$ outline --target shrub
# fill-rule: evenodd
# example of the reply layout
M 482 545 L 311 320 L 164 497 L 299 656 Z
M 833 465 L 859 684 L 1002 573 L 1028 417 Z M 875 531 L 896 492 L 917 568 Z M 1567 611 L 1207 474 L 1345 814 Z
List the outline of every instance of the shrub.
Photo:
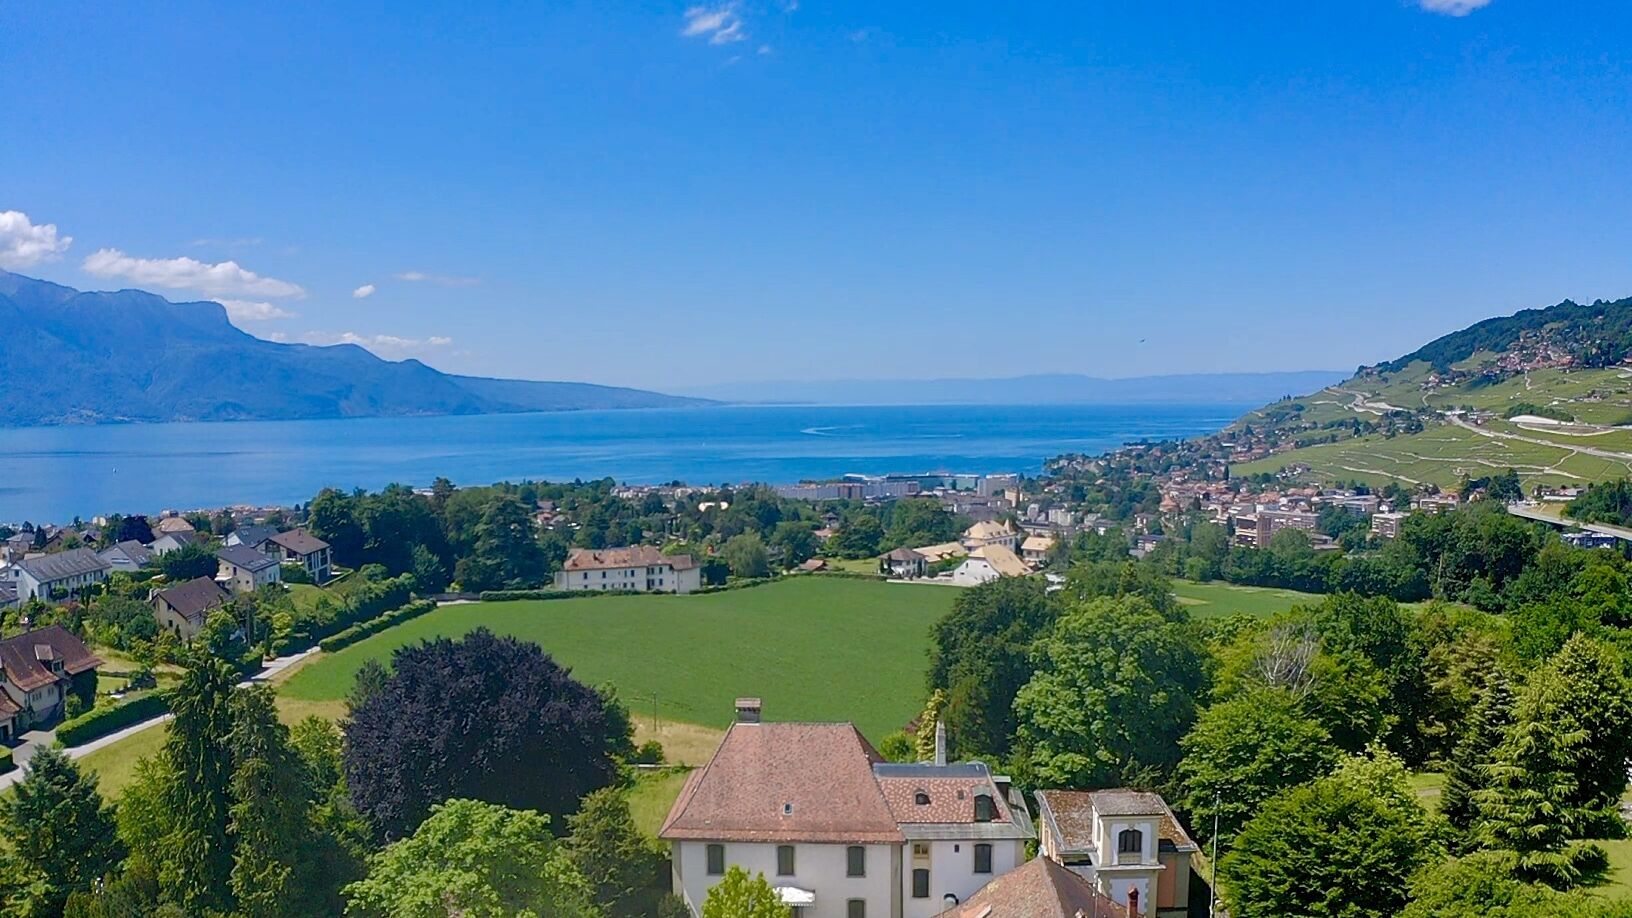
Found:
M 427 613 L 438 607 L 433 600 L 418 600 L 386 613 L 368 621 L 354 625 L 320 641 L 318 647 L 325 652 L 332 652 L 343 648 L 395 625 Z
M 0 774 L 8 773 L 16 768 L 11 749 L 4 747 L 0 747 Z
M 64 722 L 57 728 L 56 737 L 65 746 L 77 746 L 164 713 L 169 710 L 169 698 L 167 693 L 157 693 L 114 706 L 95 708 L 80 716 Z

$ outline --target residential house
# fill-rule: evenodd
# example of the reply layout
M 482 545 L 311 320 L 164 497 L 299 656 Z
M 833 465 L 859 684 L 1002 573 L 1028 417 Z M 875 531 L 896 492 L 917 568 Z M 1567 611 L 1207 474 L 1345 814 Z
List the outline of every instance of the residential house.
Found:
M 1052 536 L 1032 535 L 1027 537 L 1021 545 L 1021 557 L 1025 562 L 1034 566 L 1045 564 L 1057 541 Z
M 13 563 L 23 560 L 28 555 L 35 552 L 34 543 L 34 532 L 17 532 L 6 539 L 0 549 L 0 560 Z
M 201 540 L 192 532 L 174 532 L 158 536 L 149 547 L 151 554 L 157 558 L 190 545 L 201 544 Z
M 231 595 L 210 577 L 200 577 L 167 589 L 154 591 L 150 598 L 160 628 L 168 630 L 184 641 L 190 641 L 201 632 L 210 613 L 231 601 Z
M 270 537 L 265 544 L 266 551 L 277 556 L 285 563 L 297 563 L 303 566 L 314 582 L 321 584 L 327 581 L 332 573 L 332 552 L 329 543 L 317 538 L 302 528 L 276 534 Z
M 980 521 L 970 526 L 963 535 L 963 545 L 971 551 L 982 546 L 999 545 L 1013 551 L 1019 549 L 1019 534 L 1008 522 Z
M 1008 548 L 998 544 L 991 544 L 977 548 L 970 553 L 969 557 L 952 572 L 951 580 L 954 584 L 962 586 L 974 586 L 1003 577 L 1020 577 L 1030 575 L 1031 569 Z
M 52 625 L 0 641 L 0 741 L 8 742 L 37 725 L 58 719 L 64 715 L 65 701 L 77 676 L 93 672 L 102 663 L 81 640 L 60 626 Z
M 183 517 L 172 515 L 163 517 L 151 528 L 155 534 L 165 534 L 186 533 L 191 534 L 195 532 L 195 527 Z
M 215 580 L 234 593 L 249 593 L 269 584 L 281 582 L 281 567 L 278 559 L 245 546 L 239 545 L 224 548 L 216 552 L 219 567 Z
M 1095 885 L 1101 894 L 1118 903 L 1135 902 L 1144 904 L 1135 914 L 1167 918 L 1181 918 L 1187 914 L 1192 876 L 1192 855 L 1200 851 L 1159 794 L 1126 789 L 1090 791 L 1041 790 L 1035 793 L 1039 809 L 1039 838 L 1041 854 L 1078 873 Z
M 1026 842 L 1035 835 L 1022 798 L 982 763 L 946 763 L 942 740 L 935 763 L 888 764 L 851 723 L 762 723 L 757 699 L 739 699 L 737 718 L 707 765 L 691 774 L 660 830 L 659 838 L 671 845 L 673 890 L 697 916 L 708 892 L 731 865 L 764 875 L 798 918 L 931 918 L 1024 862 Z
M 1128 908 L 1105 897 L 1085 878 L 1047 857 L 1038 856 L 1025 865 L 994 879 L 968 900 L 943 912 L 940 918 L 1116 918 L 1125 918 Z
M 20 605 L 17 590 L 17 583 L 9 577 L 9 572 L 0 568 L 0 609 L 14 608 Z
M 690 555 L 666 555 L 653 546 L 639 545 L 629 547 L 595 550 L 573 548 L 562 568 L 555 576 L 555 589 L 560 590 L 585 591 L 621 591 L 689 593 L 701 588 L 700 569 Z
M 881 570 L 891 576 L 900 579 L 914 579 L 924 576 L 926 569 L 926 561 L 923 555 L 911 548 L 899 547 L 884 555 L 880 559 Z
M 277 527 L 268 525 L 249 525 L 240 527 L 227 535 L 223 544 L 228 547 L 241 545 L 266 553 L 273 553 L 266 549 L 266 542 L 280 533 Z
M 90 549 L 77 548 L 59 553 L 28 558 L 14 566 L 18 599 L 23 602 L 34 598 L 49 599 L 55 597 L 81 594 L 84 590 L 105 581 L 111 565 Z
M 134 572 L 151 563 L 153 556 L 149 548 L 136 540 L 125 540 L 99 552 L 98 556 L 108 563 L 112 571 Z

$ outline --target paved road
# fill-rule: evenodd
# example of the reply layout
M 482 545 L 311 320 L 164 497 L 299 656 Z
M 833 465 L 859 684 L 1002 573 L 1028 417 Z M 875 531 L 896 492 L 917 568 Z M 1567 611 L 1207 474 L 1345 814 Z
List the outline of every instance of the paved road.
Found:
M 1471 423 L 1459 416 L 1446 414 L 1446 419 L 1457 426 L 1489 438 L 1519 441 L 1613 460 L 1625 463 L 1632 463 L 1632 453 L 1620 452 L 1570 443 L 1562 443 L 1555 441 L 1487 429 Z
M 45 731 L 31 731 L 23 735 L 23 741 L 11 750 L 18 768 L 0 777 L 0 791 L 20 781 L 25 771 L 24 765 L 37 749 L 46 747 L 55 742 L 55 730 Z M 66 748 L 71 759 L 78 759 L 142 731 L 169 721 L 173 716 L 166 713 L 137 723 L 79 746 Z M 240 688 L 269 680 L 278 673 L 318 652 L 318 648 L 314 647 L 300 653 L 273 659 L 253 675 L 239 683 Z

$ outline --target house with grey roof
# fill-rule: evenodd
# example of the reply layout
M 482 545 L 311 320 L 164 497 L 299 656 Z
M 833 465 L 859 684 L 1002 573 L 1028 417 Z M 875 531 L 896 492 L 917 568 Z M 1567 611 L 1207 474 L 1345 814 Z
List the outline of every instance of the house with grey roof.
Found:
M 332 574 L 332 552 L 330 544 L 317 538 L 304 529 L 297 529 L 286 532 L 277 533 L 267 539 L 264 550 L 279 557 L 282 562 L 298 564 L 304 567 L 313 581 L 320 584 L 326 582 Z
M 111 565 L 90 549 L 76 548 L 67 551 L 25 559 L 14 566 L 18 599 L 22 603 L 34 598 L 48 599 L 79 595 L 88 589 L 105 581 Z
M 184 641 L 190 641 L 201 632 L 210 613 L 229 604 L 232 596 L 210 577 L 200 577 L 166 589 L 153 591 L 150 597 L 156 619 L 161 629 L 168 630 Z
M 150 551 L 154 557 L 159 557 L 187 546 L 201 543 L 196 533 L 189 531 L 180 531 L 159 535 L 150 546 Z
M 223 548 L 216 552 L 219 565 L 215 580 L 225 588 L 234 593 L 249 593 L 269 584 L 281 582 L 281 567 L 278 559 L 246 546 L 239 545 Z
M 134 572 L 151 563 L 153 559 L 152 551 L 138 541 L 128 540 L 119 542 L 110 547 L 98 552 L 98 556 L 108 563 L 113 571 Z
M 228 547 L 242 545 L 265 552 L 266 548 L 265 543 L 279 533 L 278 527 L 269 525 L 247 525 L 239 527 L 225 537 L 223 544 Z
M 732 865 L 765 875 L 781 900 L 803 918 L 932 918 L 974 895 L 983 885 L 1025 863 L 1026 843 L 1035 833 L 1023 799 L 1004 778 L 978 762 L 947 763 L 943 730 L 933 763 L 890 763 L 849 723 L 763 723 L 758 699 L 738 699 L 738 715 L 709 764 L 691 774 L 658 834 L 671 848 L 673 888 L 696 916 L 709 890 Z

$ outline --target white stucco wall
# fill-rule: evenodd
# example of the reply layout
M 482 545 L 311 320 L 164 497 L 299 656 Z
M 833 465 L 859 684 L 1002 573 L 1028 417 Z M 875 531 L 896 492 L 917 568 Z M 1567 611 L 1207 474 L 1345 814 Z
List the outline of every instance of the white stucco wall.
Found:
M 924 866 L 924 861 L 914 856 L 911 841 L 905 848 L 903 856 L 902 883 L 903 918 L 933 918 L 946 908 L 945 896 L 950 892 L 960 902 L 966 900 L 993 879 L 1022 865 L 1024 856 L 1024 842 L 1017 840 L 1000 840 L 989 842 L 993 847 L 992 870 L 989 874 L 974 874 L 974 845 L 981 842 L 969 840 L 916 842 L 929 845 L 930 893 L 928 898 L 912 899 L 912 869 Z
M 793 886 L 816 892 L 816 904 L 801 911 L 801 918 L 847 918 L 847 902 L 852 899 L 864 899 L 868 918 L 893 918 L 894 871 L 898 853 L 894 845 L 867 845 L 866 877 L 847 877 L 847 846 L 836 844 L 795 844 L 795 873 L 791 876 L 777 876 L 776 844 L 724 843 L 726 869 L 737 865 L 750 873 L 762 873 L 773 886 Z M 699 911 L 709 888 L 721 878 L 707 875 L 706 843 L 686 841 L 674 844 L 676 891 Z

